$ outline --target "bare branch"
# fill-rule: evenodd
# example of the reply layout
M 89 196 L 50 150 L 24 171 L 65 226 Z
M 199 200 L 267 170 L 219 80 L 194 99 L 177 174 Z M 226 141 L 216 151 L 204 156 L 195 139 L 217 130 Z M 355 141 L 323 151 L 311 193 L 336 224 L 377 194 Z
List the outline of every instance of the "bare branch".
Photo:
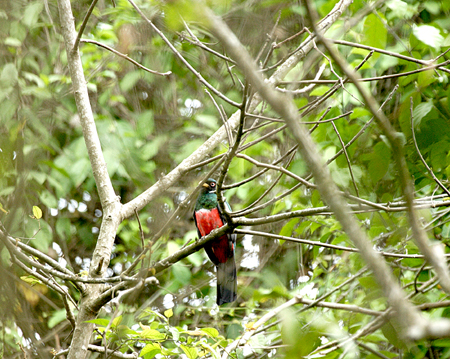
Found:
M 70 0 L 58 0 L 58 5 L 62 30 L 75 99 L 87 149 L 103 211 L 103 218 L 98 239 L 92 258 L 89 272 L 91 277 L 101 277 L 105 274 L 109 263 L 117 229 L 122 218 L 120 214 L 121 205 L 118 198 L 114 192 L 102 151 L 91 108 L 81 60 L 78 49 L 75 45 L 76 41 L 76 35 Z M 85 296 L 81 297 L 80 310 L 77 317 L 77 322 L 70 348 L 68 359 L 84 359 L 88 353 L 88 346 L 93 327 L 89 321 L 95 318 L 97 313 L 91 310 L 89 302 L 96 298 L 103 289 L 103 285 L 91 285 L 86 287 Z
M 76 102 L 84 137 L 100 199 L 102 203 L 102 207 L 106 207 L 106 203 L 117 201 L 107 170 L 107 166 L 102 153 L 100 142 L 96 128 L 92 111 L 90 104 L 89 97 L 78 48 L 75 48 L 75 41 L 76 35 L 72 12 L 70 4 L 67 0 L 58 1 L 62 29 L 68 60 L 69 69 L 71 74 L 73 90 Z
M 80 40 L 83 33 L 87 25 L 87 23 L 94 9 L 96 4 L 97 4 L 98 0 L 93 0 L 85 16 L 81 25 L 73 47 L 74 51 L 78 51 L 79 45 Z
M 88 349 L 90 351 L 99 353 L 103 353 L 109 357 L 123 359 L 137 359 L 139 356 L 137 352 L 130 354 L 125 354 L 118 351 L 114 350 L 107 349 L 106 354 L 105 352 L 105 348 L 100 346 L 89 344 Z M 69 350 L 63 350 L 53 355 L 56 357 L 62 356 L 68 354 Z
M 354 252 L 358 253 L 360 251 L 356 248 L 354 248 L 337 245 L 310 240 L 278 235 L 270 233 L 258 231 L 251 230 L 247 230 L 235 229 L 235 233 L 239 233 L 244 234 L 260 236 L 270 238 L 287 241 L 304 244 L 326 248 L 345 251 L 350 252 Z M 420 258 L 425 258 L 424 255 L 418 254 L 411 254 L 393 253 L 382 251 L 377 252 L 385 257 L 400 258 L 400 259 L 413 258 L 419 259 Z M 450 254 L 445 254 L 445 258 L 450 258 Z

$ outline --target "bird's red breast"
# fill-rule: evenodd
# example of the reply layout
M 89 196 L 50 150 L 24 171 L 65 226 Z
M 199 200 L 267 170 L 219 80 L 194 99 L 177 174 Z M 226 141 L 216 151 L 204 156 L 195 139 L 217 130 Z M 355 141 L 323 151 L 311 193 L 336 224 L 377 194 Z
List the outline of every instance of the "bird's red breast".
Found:
M 217 208 L 214 208 L 210 210 L 205 209 L 201 209 L 195 212 L 196 221 L 198 229 L 202 237 L 208 234 L 215 229 L 223 226 L 223 222 L 220 216 L 219 212 Z M 230 246 L 229 240 L 227 235 L 223 235 L 223 236 L 219 238 L 211 243 L 211 248 L 219 263 L 225 263 L 230 256 L 230 252 L 234 248 L 229 248 Z
M 205 209 L 201 209 L 195 212 L 196 220 L 198 228 L 202 237 L 209 234 L 214 229 L 222 227 L 223 223 L 217 208 L 214 208 L 210 210 Z

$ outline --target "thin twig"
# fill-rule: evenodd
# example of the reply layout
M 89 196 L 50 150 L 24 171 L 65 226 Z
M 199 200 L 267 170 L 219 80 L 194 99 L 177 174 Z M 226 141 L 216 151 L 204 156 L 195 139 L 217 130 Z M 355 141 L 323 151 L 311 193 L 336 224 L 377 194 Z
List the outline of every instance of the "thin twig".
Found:
M 134 210 L 137 219 L 139 228 L 141 243 L 142 248 L 144 248 L 145 244 L 144 241 L 145 239 L 143 230 L 137 209 Z
M 289 93 L 293 95 L 303 94 L 311 90 L 315 87 L 315 83 L 311 83 L 311 84 L 301 89 L 295 90 L 290 90 L 284 89 L 277 87 L 276 88 L 278 91 L 286 93 Z M 322 74 L 325 69 L 325 64 L 324 64 L 320 66 L 319 70 L 316 75 L 314 79 L 316 81 L 320 78 Z
M 172 72 L 171 71 L 163 72 L 159 72 L 148 68 L 126 55 L 104 44 L 94 40 L 85 39 L 81 39 L 81 43 L 89 43 L 94 44 L 107 50 L 123 58 L 132 63 L 136 66 L 145 71 L 156 75 L 164 76 L 168 76 L 172 74 Z
M 227 97 L 206 81 L 202 75 L 196 70 L 190 64 L 181 54 L 158 27 L 156 27 L 152 21 L 146 17 L 144 13 L 140 9 L 134 2 L 133 0 L 127 0 L 135 9 L 146 23 L 158 34 L 171 50 L 181 61 L 198 79 L 198 80 L 217 96 L 226 102 L 239 109 L 240 104 L 232 100 Z
M 226 175 L 230 166 L 231 162 L 235 156 L 241 142 L 243 134 L 243 132 L 246 116 L 245 117 L 248 95 L 248 88 L 246 85 L 243 94 L 243 99 L 240 110 L 240 120 L 237 133 L 236 138 L 232 146 L 227 153 L 224 159 L 224 161 L 217 183 L 216 193 L 217 192 L 218 203 L 226 222 L 232 225 L 233 222 L 227 207 L 225 205 L 221 189 Z
M 78 50 L 81 37 L 87 25 L 87 23 L 93 11 L 98 0 L 93 0 L 84 18 L 77 35 L 72 51 L 76 51 Z
M 332 122 L 332 125 L 336 133 L 341 144 L 344 155 L 346 159 L 349 170 L 352 180 L 353 185 L 355 190 L 356 196 L 359 197 L 359 193 L 358 189 L 352 168 L 351 162 L 346 149 L 345 144 L 334 122 Z
M 348 247 L 315 241 L 304 239 L 296 238 L 258 231 L 249 230 L 235 229 L 235 233 L 245 234 L 270 238 L 298 243 L 338 250 L 357 253 L 360 251 L 356 248 Z M 421 254 L 409 254 L 393 253 L 382 251 L 377 252 L 384 257 L 388 257 L 406 259 L 410 259 L 412 258 L 417 259 L 426 258 Z M 445 257 L 450 258 L 450 254 L 445 254 Z
M 231 59 L 230 58 L 223 55 L 207 46 L 197 38 L 191 30 L 188 25 L 184 20 L 183 23 L 185 27 L 192 39 L 190 39 L 182 34 L 179 34 L 179 35 L 183 41 L 183 39 L 185 40 L 192 44 L 197 46 L 203 49 L 208 52 L 209 52 L 225 61 L 234 64 L 236 63 Z
M 228 144 L 230 148 L 232 144 L 232 139 L 231 130 L 228 123 L 224 113 L 221 108 L 217 103 L 214 98 L 211 94 L 206 88 L 205 91 L 210 98 L 216 108 L 217 112 L 218 112 L 224 126 L 226 130 L 228 140 Z

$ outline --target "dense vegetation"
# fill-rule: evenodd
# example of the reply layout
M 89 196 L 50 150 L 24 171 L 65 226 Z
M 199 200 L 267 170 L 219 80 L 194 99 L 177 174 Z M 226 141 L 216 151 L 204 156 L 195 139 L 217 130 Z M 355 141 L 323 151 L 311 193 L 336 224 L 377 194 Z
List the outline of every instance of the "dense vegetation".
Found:
M 428 321 L 450 317 L 445 278 L 423 254 L 416 241 L 395 148 L 358 89 L 318 37 L 312 46 L 310 34 L 315 31 L 305 3 L 282 1 L 210 1 L 206 4 L 188 0 L 136 2 L 142 15 L 126 0 L 95 3 L 78 46 L 96 127 L 113 190 L 125 205 L 147 190 L 160 191 L 131 207 L 118 225 L 108 267 L 100 277 L 109 279 L 108 285 L 123 285 L 105 296 L 92 333 L 91 357 L 107 357 L 100 352 L 108 347 L 108 354 L 131 359 L 134 351 L 144 358 L 213 357 L 260 358 L 264 357 L 383 358 L 450 358 L 449 332 L 411 340 L 393 314 L 388 296 L 324 199 L 286 121 L 256 90 L 240 63 L 204 19 L 206 6 L 223 19 L 249 52 L 272 87 L 293 100 L 298 110 L 298 120 L 308 129 L 333 178 L 376 251 L 380 252 L 409 300 Z M 105 211 L 87 149 L 83 118 L 75 99 L 57 1 L 3 1 L 0 10 L 0 349 L 4 358 L 51 358 L 56 352 L 66 356 L 74 334 L 72 326 L 82 305 L 81 285 L 90 285 L 92 256 L 104 224 Z M 450 212 L 448 208 L 450 165 L 450 55 L 450 2 L 444 1 L 392 0 L 372 3 L 356 0 L 349 4 L 341 0 L 344 12 L 323 29 L 347 64 L 365 81 L 359 82 L 396 131 L 414 188 L 414 208 L 430 243 L 439 243 L 450 256 Z M 195 189 L 210 176 L 215 177 L 234 211 L 231 215 L 237 235 L 238 301 L 218 308 L 215 304 L 214 268 L 202 249 L 186 247 L 198 238 L 192 218 Z M 78 0 L 71 5 L 78 32 L 91 3 Z M 313 1 L 319 19 L 333 13 L 337 1 Z

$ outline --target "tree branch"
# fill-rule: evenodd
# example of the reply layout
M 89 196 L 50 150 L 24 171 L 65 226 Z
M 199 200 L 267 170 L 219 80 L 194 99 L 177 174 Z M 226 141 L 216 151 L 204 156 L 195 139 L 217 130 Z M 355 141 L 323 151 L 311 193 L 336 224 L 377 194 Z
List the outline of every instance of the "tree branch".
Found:
M 109 263 L 117 229 L 122 218 L 120 214 L 121 205 L 118 198 L 115 194 L 109 177 L 105 160 L 102 151 L 91 108 L 81 60 L 76 42 L 76 34 L 70 0 L 58 0 L 58 4 L 60 19 L 75 99 L 79 115 L 84 138 L 103 211 L 103 218 L 98 239 L 92 258 L 89 273 L 91 277 L 100 277 L 104 276 Z M 77 321 L 69 352 L 68 359 L 84 359 L 88 353 L 88 346 L 94 324 L 87 322 L 97 317 L 97 312 L 91 310 L 91 301 L 98 297 L 103 289 L 103 285 L 87 285 L 85 293 L 80 302 L 80 310 L 77 317 Z
M 123 218 L 127 218 L 133 215 L 135 207 L 138 211 L 179 180 L 183 174 L 195 166 L 211 153 L 213 149 L 221 143 L 227 137 L 225 125 L 218 130 L 202 145 L 187 158 L 178 166 L 168 174 L 159 180 L 151 187 L 133 200 L 124 205 L 121 213 Z M 272 85 L 277 83 L 285 77 L 313 47 L 312 38 L 309 37 L 299 45 L 299 51 L 288 58 L 284 62 L 267 81 Z M 331 26 L 350 5 L 353 0 L 340 0 L 331 11 L 323 20 L 319 26 L 322 31 L 328 30 Z M 229 128 L 234 129 L 238 126 L 240 118 L 240 111 L 236 111 L 227 121 Z M 248 108 L 248 112 L 253 112 L 262 100 L 260 96 L 254 96 Z
M 309 134 L 298 122 L 297 108 L 290 99 L 274 90 L 272 86 L 268 86 L 266 82 L 262 77 L 249 54 L 236 37 L 222 20 L 214 16 L 211 12 L 207 12 L 208 26 L 225 47 L 228 53 L 236 62 L 260 96 L 265 99 L 280 116 L 284 118 L 298 144 L 302 155 L 311 170 L 318 185 L 320 193 L 327 202 L 345 231 L 358 248 L 366 262 L 372 270 L 390 304 L 396 311 L 398 320 L 401 325 L 403 334 L 407 334 L 408 330 L 415 324 L 422 324 L 424 320 L 413 306 L 405 300 L 405 296 L 402 290 L 398 285 L 389 268 L 380 255 L 373 250 L 372 245 L 360 228 L 355 218 L 351 215 L 347 204 L 340 195 L 336 186 L 332 180 L 328 168 L 324 166 L 321 158 Z
M 414 197 L 414 189 L 407 166 L 402 142 L 400 137 L 383 112 L 377 111 L 380 107 L 374 98 L 361 85 L 358 81 L 359 76 L 356 72 L 352 70 L 338 52 L 331 46 L 329 42 L 323 35 L 321 29 L 315 28 L 315 32 L 319 39 L 325 47 L 330 55 L 349 79 L 351 79 L 375 118 L 378 124 L 383 131 L 392 147 L 392 151 L 399 173 L 400 184 L 406 203 L 409 218 L 409 222 L 413 232 L 413 239 L 422 252 L 435 269 L 441 281 L 441 285 L 446 293 L 450 295 L 450 273 L 446 265 L 443 248 L 439 243 L 431 244 L 425 232 L 420 226 L 420 222 L 416 212 L 413 207 Z M 309 5 L 310 1 L 306 0 L 305 4 L 312 19 L 314 25 L 315 15 Z
M 172 74 L 172 73 L 173 72 L 169 71 L 163 73 L 153 70 L 150 69 L 144 66 L 138 62 L 126 55 L 104 44 L 94 40 L 82 39 L 81 40 L 82 43 L 90 43 L 96 45 L 105 49 L 117 55 L 118 56 L 123 58 L 132 63 L 136 66 L 143 70 L 152 74 L 163 76 L 168 76 Z

